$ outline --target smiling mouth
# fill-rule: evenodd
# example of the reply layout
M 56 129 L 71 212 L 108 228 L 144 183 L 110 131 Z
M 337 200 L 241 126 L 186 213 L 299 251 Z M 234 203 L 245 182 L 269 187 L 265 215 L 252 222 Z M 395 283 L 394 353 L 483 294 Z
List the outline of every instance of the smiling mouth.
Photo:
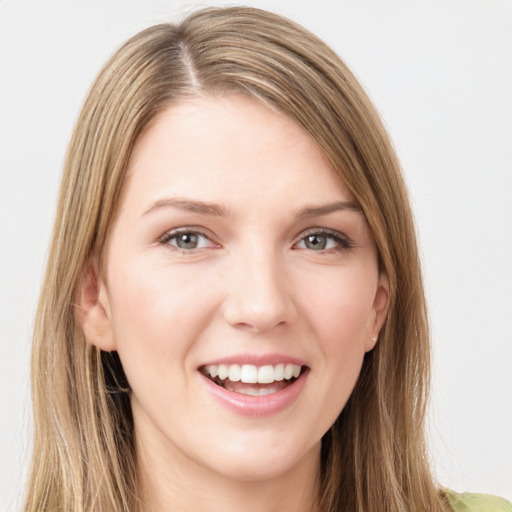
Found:
M 249 364 L 240 365 L 236 364 L 226 365 L 223 364 L 202 366 L 199 370 L 203 375 L 217 385 L 229 391 L 246 395 L 257 396 L 262 396 L 272 394 L 282 390 L 289 386 L 294 382 L 306 371 L 307 367 L 291 364 L 286 364 L 256 366 Z

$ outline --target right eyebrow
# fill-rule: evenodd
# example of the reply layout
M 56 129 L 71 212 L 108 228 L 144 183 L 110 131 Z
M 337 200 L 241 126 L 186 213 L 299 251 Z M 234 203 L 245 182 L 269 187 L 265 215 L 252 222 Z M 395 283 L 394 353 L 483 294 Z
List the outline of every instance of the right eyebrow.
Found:
M 217 204 L 181 198 L 165 198 L 157 201 L 148 208 L 143 214 L 143 216 L 160 209 L 177 209 L 188 212 L 197 213 L 204 215 L 215 216 L 220 216 L 224 217 L 228 216 L 228 210 L 224 207 Z
M 356 212 L 361 212 L 361 209 L 358 204 L 352 201 L 334 201 L 336 202 L 315 206 L 307 207 L 300 211 L 298 215 L 299 218 L 307 218 L 320 216 L 329 214 L 338 211 L 348 210 Z

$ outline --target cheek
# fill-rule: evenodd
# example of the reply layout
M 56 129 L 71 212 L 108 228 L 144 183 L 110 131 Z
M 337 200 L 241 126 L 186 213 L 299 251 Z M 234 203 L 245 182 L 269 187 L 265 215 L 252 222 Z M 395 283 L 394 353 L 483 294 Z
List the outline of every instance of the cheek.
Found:
M 353 345 L 357 345 L 371 335 L 371 329 L 374 319 L 374 311 L 373 307 L 375 288 L 372 272 L 350 272 L 334 271 L 320 279 L 315 279 L 303 281 L 303 289 L 301 293 L 301 307 L 303 314 L 307 316 L 310 324 L 316 331 L 316 337 L 324 343 L 328 349 L 335 351 L 342 351 L 348 349 Z
M 318 281 L 308 283 L 309 294 L 303 289 L 302 316 L 309 326 L 311 339 L 315 339 L 317 350 L 313 366 L 317 370 L 311 373 L 310 378 L 314 380 L 315 387 L 323 393 L 324 401 L 321 414 L 325 416 L 324 423 L 326 429 L 333 423 L 345 405 L 354 387 L 360 372 L 365 353 L 365 345 L 371 335 L 374 317 L 373 308 L 374 285 L 364 272 L 342 274 L 335 275 L 331 275 L 329 279 L 323 279 L 324 286 L 320 286 Z
M 174 365 L 182 364 L 197 337 L 216 310 L 216 298 L 212 293 L 207 281 L 197 278 L 197 273 L 194 275 L 181 269 L 156 265 L 143 268 L 120 268 L 112 274 L 110 282 L 110 294 L 111 317 L 118 350 L 128 375 L 131 366 L 135 366 L 138 372 L 146 370 L 150 373 L 158 367 L 170 368 Z

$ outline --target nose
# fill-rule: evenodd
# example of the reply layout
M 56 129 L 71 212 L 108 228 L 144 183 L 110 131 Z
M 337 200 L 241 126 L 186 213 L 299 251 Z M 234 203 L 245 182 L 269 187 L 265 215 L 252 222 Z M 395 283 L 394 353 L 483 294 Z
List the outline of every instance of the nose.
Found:
M 271 251 L 252 251 L 241 256 L 233 261 L 229 271 L 229 278 L 225 280 L 228 285 L 224 303 L 223 312 L 226 322 L 233 327 L 240 328 L 259 333 L 268 331 L 276 327 L 291 324 L 297 316 L 290 280 L 288 278 L 284 262 Z

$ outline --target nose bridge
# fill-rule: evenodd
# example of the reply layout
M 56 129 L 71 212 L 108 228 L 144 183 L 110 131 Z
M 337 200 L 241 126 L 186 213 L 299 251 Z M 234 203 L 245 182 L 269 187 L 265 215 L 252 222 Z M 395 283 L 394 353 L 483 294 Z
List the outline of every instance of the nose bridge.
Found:
M 294 316 L 294 307 L 286 277 L 286 269 L 282 256 L 273 248 L 264 244 L 253 244 L 232 257 L 230 274 L 231 276 L 226 298 L 224 313 L 226 320 L 230 325 L 244 327 L 254 331 L 261 332 L 269 330 L 278 325 L 283 325 L 291 322 Z

